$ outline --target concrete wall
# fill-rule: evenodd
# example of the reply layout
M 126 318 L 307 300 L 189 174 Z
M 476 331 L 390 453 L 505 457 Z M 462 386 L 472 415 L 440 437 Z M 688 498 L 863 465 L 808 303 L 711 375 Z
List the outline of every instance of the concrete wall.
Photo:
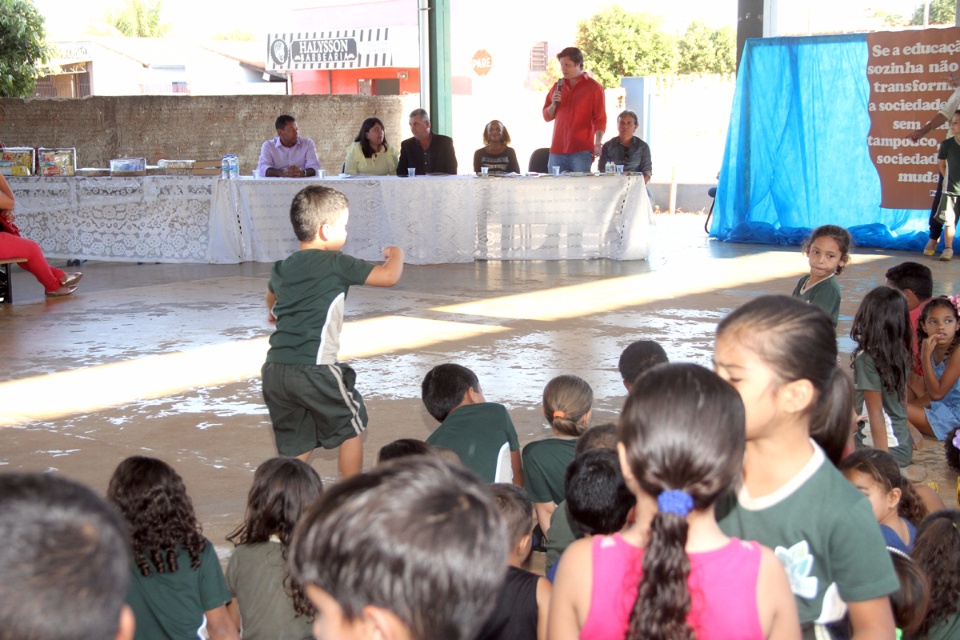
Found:
M 76 147 L 78 167 L 107 167 L 111 158 L 130 156 L 147 158 L 149 165 L 161 159 L 212 159 L 227 153 L 238 153 L 242 172 L 248 174 L 255 167 L 262 142 L 275 136 L 274 121 L 279 114 L 288 113 L 297 118 L 301 135 L 315 140 L 322 166 L 332 173 L 338 173 L 348 146 L 356 135 L 363 119 L 376 115 L 384 121 L 389 142 L 396 143 L 410 135 L 406 115 L 412 107 L 411 99 L 397 96 L 96 96 L 79 100 L 61 99 L 0 99 L 0 140 L 7 146 L 58 147 Z

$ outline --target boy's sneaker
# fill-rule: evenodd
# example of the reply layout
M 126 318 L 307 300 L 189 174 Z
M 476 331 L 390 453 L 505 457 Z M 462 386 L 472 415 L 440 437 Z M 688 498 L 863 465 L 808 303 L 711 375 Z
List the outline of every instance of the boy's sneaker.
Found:
M 948 261 L 952 259 L 953 255 L 953 250 L 950 248 L 945 248 L 941 254 L 939 260 L 942 261 Z

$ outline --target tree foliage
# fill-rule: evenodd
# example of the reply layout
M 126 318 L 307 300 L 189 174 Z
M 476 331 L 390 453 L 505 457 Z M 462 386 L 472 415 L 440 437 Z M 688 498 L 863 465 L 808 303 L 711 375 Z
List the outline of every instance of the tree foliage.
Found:
M 44 19 L 34 6 L 31 0 L 0 0 L 0 97 L 27 97 L 33 92 L 38 78 L 43 75 L 42 66 L 50 58 L 50 52 L 45 42 Z
M 693 21 L 678 41 L 678 72 L 682 74 L 722 73 L 733 73 L 736 68 L 735 54 L 736 50 L 736 35 L 732 28 L 724 27 L 713 29 L 697 21 Z
M 537 78 L 532 81 L 532 88 L 538 92 L 543 91 L 555 84 L 562 75 L 559 62 L 555 56 L 549 56 L 547 62 L 547 67 L 545 71 L 540 72 Z
M 954 24 L 956 13 L 956 0 L 932 0 L 930 3 L 928 24 Z M 911 23 L 913 25 L 923 25 L 924 7 L 922 2 L 915 11 Z
M 619 87 L 621 77 L 671 73 L 676 71 L 678 54 L 676 38 L 662 29 L 660 18 L 646 13 L 628 12 L 617 5 L 611 5 L 578 24 L 576 45 L 584 53 L 584 67 L 590 70 L 592 76 L 605 87 Z
M 108 9 L 100 20 L 86 27 L 85 32 L 90 35 L 122 36 L 131 37 L 165 37 L 171 30 L 171 24 L 163 21 L 163 5 L 162 0 L 127 0 L 123 6 L 113 9 Z

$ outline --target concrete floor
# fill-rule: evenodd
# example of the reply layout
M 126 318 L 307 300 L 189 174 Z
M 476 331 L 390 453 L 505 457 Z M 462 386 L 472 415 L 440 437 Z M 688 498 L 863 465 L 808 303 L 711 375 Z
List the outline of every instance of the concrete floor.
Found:
M 207 535 L 223 550 L 224 536 L 240 522 L 253 469 L 275 452 L 267 413 L 260 395 L 259 372 L 270 331 L 262 301 L 270 265 L 176 265 L 87 263 L 79 292 L 67 298 L 46 299 L 32 276 L 18 270 L 14 275 L 15 305 L 0 305 L 0 352 L 5 355 L 0 390 L 0 470 L 57 470 L 103 491 L 116 464 L 133 454 L 155 455 L 172 463 L 185 480 Z M 435 426 L 419 399 L 419 382 L 430 367 L 443 362 L 459 362 L 477 371 L 487 399 L 507 405 L 523 443 L 548 435 L 538 408 L 544 383 L 561 372 L 582 375 L 596 391 L 595 423 L 616 419 L 624 394 L 615 366 L 622 348 L 640 338 L 660 340 L 671 359 L 709 365 L 716 322 L 752 296 L 790 292 L 807 265 L 797 248 L 725 244 L 706 239 L 701 215 L 658 216 L 652 230 L 651 255 L 648 261 L 503 262 L 407 267 L 400 285 L 390 289 L 356 287 L 350 292 L 341 356 L 355 367 L 371 420 L 365 436 L 365 467 L 371 467 L 381 445 L 401 437 L 425 438 Z M 884 270 L 903 260 L 924 260 L 923 256 L 867 250 L 855 252 L 851 265 L 840 277 L 843 299 L 839 331 L 841 351 L 850 353 L 849 323 L 863 294 L 884 282 Z M 955 505 L 956 474 L 945 469 L 940 445 L 930 440 L 918 455 L 947 505 Z M 957 294 L 957 263 L 930 262 L 939 294 Z M 317 452 L 312 462 L 328 483 L 336 478 L 335 453 Z

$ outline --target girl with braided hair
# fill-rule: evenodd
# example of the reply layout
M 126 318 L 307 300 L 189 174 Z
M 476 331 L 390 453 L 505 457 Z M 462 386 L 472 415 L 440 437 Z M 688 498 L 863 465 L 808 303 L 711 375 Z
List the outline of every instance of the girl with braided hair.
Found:
M 740 473 L 744 449 L 744 407 L 735 389 L 708 370 L 694 364 L 666 364 L 647 371 L 633 385 L 618 427 L 618 450 L 625 481 L 637 500 L 635 523 L 619 534 L 581 539 L 570 546 L 560 562 L 550 605 L 549 640 L 583 639 L 676 640 L 798 640 L 800 635 L 797 613 L 785 572 L 771 550 L 722 534 L 714 516 L 714 502 L 728 492 Z

